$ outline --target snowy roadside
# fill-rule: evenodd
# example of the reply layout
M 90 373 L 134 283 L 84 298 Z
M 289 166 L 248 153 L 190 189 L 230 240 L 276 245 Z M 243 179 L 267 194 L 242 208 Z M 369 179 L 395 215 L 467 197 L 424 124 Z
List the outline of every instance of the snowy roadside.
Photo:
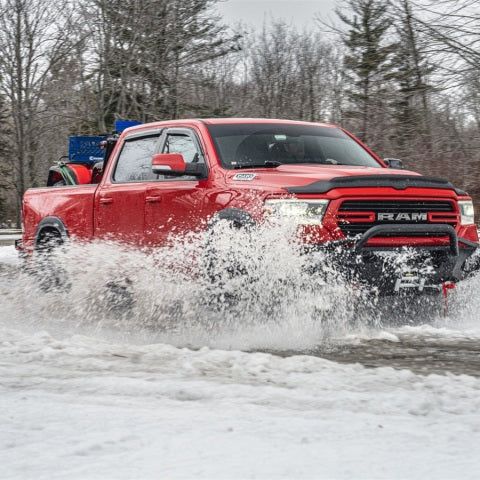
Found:
M 18 263 L 18 254 L 14 246 L 0 246 L 0 264 L 15 265 Z
M 58 340 L 45 333 L 31 335 L 3 328 L 0 332 L 0 457 L 3 478 L 13 479 L 242 478 L 410 478 L 477 478 L 480 465 L 480 379 L 464 376 L 421 376 L 388 368 L 367 369 L 358 365 L 343 365 L 310 356 L 282 358 L 266 354 L 203 349 L 194 351 L 161 344 L 145 346 L 115 344 L 81 336 Z

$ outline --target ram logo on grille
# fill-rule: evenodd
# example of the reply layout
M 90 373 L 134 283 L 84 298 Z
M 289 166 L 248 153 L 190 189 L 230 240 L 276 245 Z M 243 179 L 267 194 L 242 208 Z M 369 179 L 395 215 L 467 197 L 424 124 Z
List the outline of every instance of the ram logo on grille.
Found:
M 416 212 L 412 213 L 402 212 L 393 213 L 379 212 L 377 215 L 377 220 L 379 221 L 402 222 L 402 221 L 425 222 L 429 219 L 427 213 L 422 213 Z

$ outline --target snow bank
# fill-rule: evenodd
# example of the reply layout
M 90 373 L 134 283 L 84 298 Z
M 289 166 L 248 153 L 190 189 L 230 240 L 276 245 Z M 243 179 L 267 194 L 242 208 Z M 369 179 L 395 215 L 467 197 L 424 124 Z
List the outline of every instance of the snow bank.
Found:
M 18 263 L 18 254 L 14 246 L 0 246 L 0 265 L 2 264 L 15 265 Z
M 388 368 L 369 369 L 356 365 L 341 365 L 310 356 L 282 358 L 268 354 L 202 349 L 195 351 L 160 344 L 141 346 L 110 343 L 78 335 L 60 341 L 45 333 L 30 335 L 4 327 L 0 332 L 0 459 L 3 478 L 68 479 L 185 478 L 460 478 L 477 478 L 480 464 L 480 379 L 464 376 L 421 376 Z

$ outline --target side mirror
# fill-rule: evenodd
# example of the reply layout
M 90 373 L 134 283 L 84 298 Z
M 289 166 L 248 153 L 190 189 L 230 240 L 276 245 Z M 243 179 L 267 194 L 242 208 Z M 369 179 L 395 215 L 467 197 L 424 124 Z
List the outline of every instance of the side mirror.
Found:
M 152 172 L 155 174 L 164 174 L 180 176 L 185 175 L 186 167 L 186 163 L 183 157 L 183 155 L 175 153 L 162 153 L 153 155 L 152 160 Z
M 205 178 L 207 175 L 207 171 L 204 164 L 193 163 L 186 163 L 182 154 L 174 153 L 161 153 L 153 155 L 152 160 L 152 172 L 159 175 L 162 174 L 172 176 L 192 176 L 201 178 Z
M 386 164 L 388 168 L 397 169 L 404 169 L 404 166 L 402 160 L 393 158 L 385 158 L 384 161 Z

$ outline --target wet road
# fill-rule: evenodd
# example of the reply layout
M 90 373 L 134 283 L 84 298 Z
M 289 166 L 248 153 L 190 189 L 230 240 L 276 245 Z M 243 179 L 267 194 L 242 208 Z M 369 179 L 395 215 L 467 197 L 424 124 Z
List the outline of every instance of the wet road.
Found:
M 398 332 L 391 337 L 396 337 L 395 341 L 383 339 L 365 339 L 349 343 L 344 340 L 329 343 L 307 352 L 311 355 L 346 364 L 358 363 L 366 367 L 390 367 L 398 369 L 407 369 L 418 374 L 443 374 L 468 375 L 480 377 L 480 338 L 452 338 L 436 337 L 431 334 L 423 334 L 420 329 L 414 334 L 403 334 Z M 270 352 L 283 356 L 289 356 L 303 353 L 296 351 L 288 351 L 284 352 Z

